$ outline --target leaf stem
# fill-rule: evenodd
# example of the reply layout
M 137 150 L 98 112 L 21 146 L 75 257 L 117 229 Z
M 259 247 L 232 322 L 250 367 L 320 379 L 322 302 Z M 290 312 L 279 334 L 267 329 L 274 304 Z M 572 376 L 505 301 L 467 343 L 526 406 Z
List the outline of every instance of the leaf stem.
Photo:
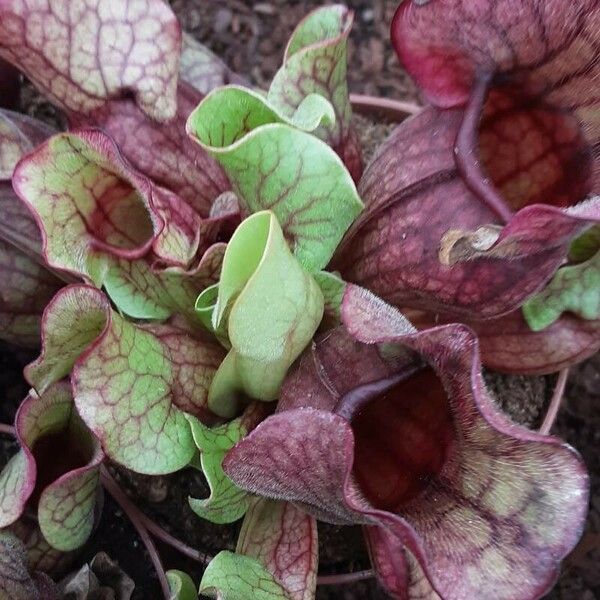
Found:
M 14 426 L 13 428 L 11 425 L 0 423 L 0 434 L 3 434 L 12 436 L 16 435 L 15 434 Z
M 359 94 L 351 94 L 350 99 L 353 110 L 358 113 L 372 114 L 373 112 L 382 114 L 395 121 L 399 121 L 409 116 L 416 114 L 422 110 L 421 106 L 410 102 L 400 101 L 392 99 Z
M 375 576 L 373 569 L 369 569 L 355 572 L 344 573 L 329 575 L 322 575 L 317 578 L 317 585 L 338 585 L 347 584 L 369 579 Z
M 147 550 L 156 571 L 165 599 L 167 600 L 171 597 L 170 590 L 163 565 L 155 545 L 144 524 L 139 517 L 139 511 L 112 477 L 106 468 L 102 465 L 101 470 L 101 478 L 103 486 L 106 489 L 128 517 L 138 533 Z
M 545 435 L 549 434 L 556 420 L 560 408 L 569 374 L 569 368 L 567 367 L 559 372 L 558 378 L 556 384 L 545 418 L 539 430 L 539 432 Z
M 140 519 L 151 534 L 183 555 L 202 564 L 207 565 L 213 558 L 211 555 L 197 551 L 166 531 L 159 525 L 142 512 L 140 512 Z

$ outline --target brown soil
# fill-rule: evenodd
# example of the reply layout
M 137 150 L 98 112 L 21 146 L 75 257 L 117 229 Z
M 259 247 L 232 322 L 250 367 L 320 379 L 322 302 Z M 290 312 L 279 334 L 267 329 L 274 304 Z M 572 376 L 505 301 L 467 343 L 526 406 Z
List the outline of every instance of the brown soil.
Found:
M 261 2 L 234 0 L 169 0 L 172 7 L 186 29 L 225 60 L 231 68 L 252 80 L 260 87 L 267 87 L 280 65 L 287 40 L 298 22 L 312 9 L 335 2 L 319 0 L 274 0 Z M 348 79 L 351 92 L 376 95 L 405 100 L 416 100 L 417 94 L 415 86 L 400 67 L 389 40 L 389 27 L 399 0 L 350 0 L 345 3 L 355 11 L 355 21 L 349 45 L 349 60 Z
M 285 44 L 295 25 L 310 10 L 325 3 L 319 0 L 254 2 L 238 0 L 171 0 L 171 4 L 187 30 L 223 57 L 231 67 L 250 78 L 257 85 L 265 87 L 280 64 Z M 592 490 L 591 509 L 582 543 L 566 561 L 556 588 L 547 598 L 553 600 L 592 600 L 600 597 L 600 419 L 600 355 L 572 370 L 563 407 L 554 431 L 580 450 L 591 474 Z M 135 475 L 121 468 L 111 467 L 114 475 L 145 512 L 187 544 L 209 554 L 234 547 L 240 524 L 216 527 L 198 518 L 188 506 L 187 496 L 206 497 L 209 491 L 201 474 L 189 469 L 167 477 L 146 477 Z M 389 42 L 389 25 L 398 0 L 355 0 L 347 2 L 357 13 L 349 50 L 349 78 L 351 91 L 407 100 L 417 100 L 416 88 L 399 67 Z M 101 549 L 110 554 L 136 582 L 135 598 L 153 600 L 161 597 L 152 566 L 133 528 L 117 506 L 107 497 L 101 524 L 77 561 L 80 565 Z M 501 406 L 520 423 L 537 427 L 552 392 L 555 377 L 537 378 L 509 377 L 488 373 L 485 379 Z M 340 528 L 319 523 L 321 573 L 340 573 L 368 568 L 369 564 L 359 528 Z M 12 422 L 19 402 L 28 390 L 20 375 L 23 365 L 32 358 L 31 354 L 0 343 L 0 422 Z M 374 580 L 345 585 L 318 588 L 318 600 L 383 600 L 387 597 Z M 30 90 L 26 88 L 23 99 L 27 112 L 56 125 L 62 125 L 61 116 Z M 392 127 L 388 124 L 371 125 L 367 120 L 357 118 L 367 150 L 367 158 Z M 184 559 L 169 549 L 159 545 L 165 567 L 186 569 L 198 582 L 202 572 L 201 565 Z M 14 441 L 0 435 L 0 469 L 16 449 Z

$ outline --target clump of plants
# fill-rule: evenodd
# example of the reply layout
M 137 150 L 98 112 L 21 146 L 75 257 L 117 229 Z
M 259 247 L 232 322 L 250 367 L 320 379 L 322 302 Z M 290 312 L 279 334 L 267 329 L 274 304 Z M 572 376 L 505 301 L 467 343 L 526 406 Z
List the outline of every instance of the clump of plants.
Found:
M 560 439 L 519 426 L 501 413 L 482 381 L 482 364 L 506 373 L 550 374 L 591 356 L 600 348 L 600 201 L 598 197 L 599 108 L 595 87 L 599 74 L 597 1 L 518 0 L 512 3 L 403 0 L 392 23 L 392 40 L 402 63 L 421 88 L 428 105 L 394 129 L 364 170 L 346 82 L 346 45 L 354 17 L 344 5 L 326 6 L 309 14 L 295 29 L 269 90 L 255 89 L 182 31 L 169 7 L 160 0 L 84 1 L 76 9 L 63 2 L 8 0 L 0 5 L 0 57 L 17 68 L 68 117 L 68 130 L 60 132 L 22 114 L 0 110 L 0 337 L 41 351 L 23 373 L 32 388 L 17 412 L 14 428 L 20 449 L 0 473 L 0 596 L 21 599 L 61 597 L 52 579 L 86 542 L 98 524 L 102 486 L 122 497 L 107 468 L 111 462 L 145 475 L 163 475 L 190 468 L 203 471 L 211 496 L 188 499 L 199 518 L 220 525 L 243 519 L 236 551 L 218 553 L 204 571 L 199 592 L 220 599 L 309 600 L 315 596 L 318 567 L 317 521 L 363 527 L 373 569 L 391 598 L 534 600 L 551 588 L 561 561 L 579 540 L 587 509 L 588 478 L 580 456 Z M 166 598 L 196 598 L 199 587 L 183 572 L 161 573 Z

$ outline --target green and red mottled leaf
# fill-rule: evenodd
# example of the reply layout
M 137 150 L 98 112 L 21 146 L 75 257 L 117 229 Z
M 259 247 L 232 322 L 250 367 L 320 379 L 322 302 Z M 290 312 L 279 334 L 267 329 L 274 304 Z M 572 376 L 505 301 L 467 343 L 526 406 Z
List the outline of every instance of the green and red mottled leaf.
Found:
M 313 11 L 302 20 L 293 33 L 286 48 L 283 65 L 274 77 L 267 95 L 268 100 L 286 116 L 291 117 L 307 95 L 314 93 L 322 96 L 329 100 L 334 108 L 336 118 L 334 123 L 320 128 L 314 133 L 329 144 L 343 160 L 355 181 L 359 180 L 362 173 L 361 151 L 357 137 L 351 128 L 351 120 L 352 112 L 349 97 L 347 81 L 347 40 L 353 24 L 353 12 L 342 4 L 319 8 Z
M 245 556 L 227 551 L 222 551 L 210 562 L 205 571 L 200 586 L 200 593 L 218 600 L 246 600 L 251 597 L 255 600 L 291 600 L 282 585 L 277 582 L 275 578 L 258 560 Z
M 0 476 L 0 528 L 12 525 L 23 513 L 28 502 L 36 512 L 40 528 L 44 537 L 53 548 L 66 552 L 82 546 L 90 535 L 94 522 L 94 510 L 99 479 L 99 467 L 104 457 L 98 442 L 85 427 L 75 409 L 70 387 L 67 383 L 59 382 L 49 387 L 39 396 L 32 391 L 19 408 L 16 420 L 16 430 L 21 449 L 10 461 Z
M 209 247 L 197 264 L 186 270 L 175 267 L 166 268 L 159 271 L 154 270 L 148 262 L 143 260 L 131 261 L 120 259 L 110 266 L 104 281 L 104 286 L 109 296 L 124 313 L 134 318 L 162 320 L 176 313 L 185 316 L 190 323 L 197 323 L 198 319 L 194 306 L 198 295 L 207 288 L 215 284 L 218 280 L 225 251 L 226 243 L 216 243 Z
M 482 383 L 476 336 L 465 326 L 452 325 L 416 332 L 399 313 L 366 291 L 350 285 L 345 292 L 342 313 L 343 327 L 328 333 L 299 361 L 284 385 L 278 410 L 228 453 L 223 468 L 236 484 L 258 494 L 303 504 L 317 517 L 335 523 L 367 524 L 367 536 L 381 581 L 395 598 L 406 598 L 409 589 L 433 600 L 435 593 L 448 600 L 491 597 L 524 600 L 542 596 L 554 581 L 559 561 L 574 547 L 582 530 L 589 482 L 578 454 L 559 440 L 516 426 L 498 412 Z M 421 369 L 422 360 L 430 367 Z
M 0 338 L 22 346 L 35 347 L 39 342 L 41 313 L 46 304 L 61 285 L 60 281 L 42 265 L 41 240 L 37 225 L 27 209 L 13 192 L 10 181 L 14 167 L 20 158 L 53 132 L 49 127 L 31 118 L 8 111 L 0 110 L 0 278 L 2 285 L 0 292 Z
M 236 553 L 258 559 L 284 588 L 291 600 L 314 600 L 316 588 L 316 579 L 318 563 L 317 521 L 301 509 L 289 503 L 260 498 L 255 498 L 251 502 L 240 532 L 236 549 Z
M 199 245 L 200 219 L 186 203 L 172 193 L 155 185 L 146 177 L 132 168 L 122 157 L 113 141 L 102 132 L 93 129 L 56 135 L 17 165 L 13 178 L 15 190 L 36 216 L 42 232 L 45 257 L 50 266 L 86 277 L 98 285 L 103 282 L 112 257 L 139 259 L 152 251 L 157 259 L 169 265 L 186 267 L 194 257 Z
M 185 126 L 187 118 L 202 99 L 202 95 L 184 82 L 180 82 L 177 89 L 177 110 L 174 118 L 165 123 L 157 122 L 148 118 L 132 100 L 114 100 L 88 115 L 70 115 L 71 127 L 99 127 L 114 140 L 123 154 L 136 169 L 144 174 L 157 184 L 172 191 L 182 198 L 202 217 L 208 217 L 213 201 L 223 192 L 230 189 L 230 185 L 223 171 L 217 162 L 187 136 Z
M 97 289 L 82 285 L 72 285 L 60 291 L 44 312 L 42 351 L 39 358 L 25 369 L 25 376 L 35 388 L 42 389 L 70 372 L 75 402 L 83 420 L 101 441 L 105 451 L 111 458 L 136 471 L 153 475 L 175 471 L 189 464 L 195 450 L 189 426 L 184 413 L 191 413 L 209 422 L 214 419 L 207 407 L 208 391 L 212 378 L 224 355 L 224 351 L 216 341 L 170 325 L 137 326 L 111 310 L 109 300 Z
M 40 596 L 37 588 L 27 569 L 27 557 L 25 549 L 21 541 L 10 533 L 0 531 L 0 597 L 4 600 L 40 600 Z
M 238 488 L 224 473 L 222 467 L 222 462 L 225 455 L 237 442 L 248 434 L 267 414 L 266 406 L 262 403 L 252 403 L 244 412 L 242 416 L 227 423 L 211 428 L 205 425 L 192 415 L 187 415 L 191 428 L 194 441 L 200 453 L 200 465 L 210 489 L 210 497 L 203 499 L 189 498 L 189 503 L 193 511 L 201 517 L 214 523 L 231 523 L 242 517 L 246 512 L 249 502 L 249 495 L 245 491 Z
M 553 278 L 540 293 L 528 299 L 523 306 L 524 316 L 530 328 L 534 331 L 541 331 L 558 320 L 563 313 L 568 312 L 588 321 L 600 320 L 600 250 L 592 257 L 581 263 L 563 267 L 559 269 Z
M 241 393 L 251 398 L 264 401 L 272 401 L 276 399 L 287 370 L 310 341 L 323 316 L 323 295 L 312 276 L 305 271 L 290 251 L 274 214 L 268 210 L 254 214 L 241 223 L 229 243 L 224 257 L 216 304 L 212 316 L 213 330 L 218 331 L 226 326 L 231 349 L 215 375 L 209 394 L 209 406 L 216 413 L 225 417 L 233 417 L 239 410 Z
M 169 570 L 166 574 L 169 585 L 171 596 L 169 600 L 197 600 L 198 596 L 197 589 L 191 577 L 187 573 L 177 570 Z
M 242 77 L 233 71 L 217 56 L 205 46 L 197 41 L 192 35 L 184 33 L 182 40 L 182 51 L 180 65 L 180 72 L 181 78 L 203 94 L 207 94 L 215 88 L 230 84 L 240 85 L 249 87 L 249 83 Z
M 330 121 L 334 115 L 332 105 L 321 96 L 314 94 L 307 96 L 292 117 L 283 116 L 260 94 L 240 87 L 230 86 L 213 91 L 206 97 L 190 117 L 187 124 L 188 133 L 217 160 L 225 170 L 244 209 L 251 213 L 266 209 L 275 213 L 298 259 L 309 270 L 319 270 L 327 264 L 344 233 L 361 210 L 362 204 L 349 173 L 335 153 L 323 142 L 308 133 L 321 123 Z
M 160 0 L 86 0 L 76 5 L 67 4 L 59 0 L 5 0 L 0 6 L 0 56 L 20 69 L 53 103 L 72 113 L 89 113 L 111 99 L 133 94 L 139 107 L 153 119 L 164 121 L 174 116 L 176 108 L 175 96 L 178 77 L 181 33 L 177 19 L 168 6 Z

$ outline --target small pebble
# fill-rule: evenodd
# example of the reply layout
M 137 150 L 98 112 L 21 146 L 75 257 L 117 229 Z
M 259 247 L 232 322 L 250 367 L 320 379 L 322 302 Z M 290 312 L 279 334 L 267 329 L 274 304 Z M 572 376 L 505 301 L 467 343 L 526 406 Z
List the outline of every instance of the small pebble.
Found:
M 370 8 L 366 9 L 362 12 L 362 19 L 365 23 L 369 23 L 373 22 L 374 18 L 374 10 Z

